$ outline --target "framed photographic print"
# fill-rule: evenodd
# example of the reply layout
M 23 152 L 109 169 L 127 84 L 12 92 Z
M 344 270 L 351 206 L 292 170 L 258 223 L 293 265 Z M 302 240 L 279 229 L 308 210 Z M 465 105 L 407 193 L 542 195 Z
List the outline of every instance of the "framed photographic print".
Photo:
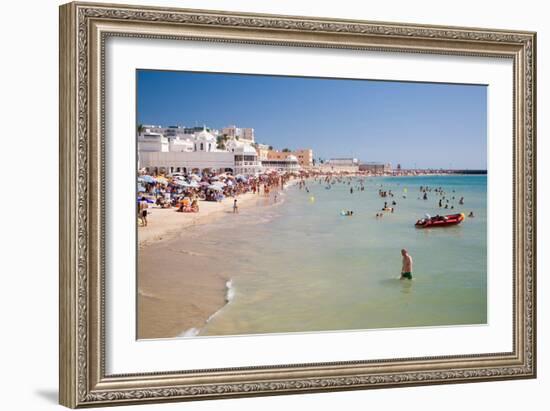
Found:
M 159 401 L 190 400 L 526 378 L 536 377 L 536 170 L 536 34 L 526 32 L 84 3 L 70 3 L 60 7 L 60 248 L 60 403 L 71 408 Z

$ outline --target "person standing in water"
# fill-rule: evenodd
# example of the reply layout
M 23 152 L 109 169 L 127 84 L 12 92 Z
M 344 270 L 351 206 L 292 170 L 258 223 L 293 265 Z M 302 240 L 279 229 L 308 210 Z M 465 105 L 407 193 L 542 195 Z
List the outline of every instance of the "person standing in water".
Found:
M 407 253 L 409 252 L 405 249 L 401 249 L 402 261 L 402 266 L 401 275 L 400 279 L 407 279 L 412 280 L 412 270 L 413 262 L 412 257 Z

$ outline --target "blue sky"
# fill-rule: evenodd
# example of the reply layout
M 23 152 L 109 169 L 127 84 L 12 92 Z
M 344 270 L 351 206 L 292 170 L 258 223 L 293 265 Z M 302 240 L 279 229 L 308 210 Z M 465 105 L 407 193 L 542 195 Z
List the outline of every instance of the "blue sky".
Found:
M 270 76 L 137 70 L 137 123 L 192 126 L 205 124 L 209 127 L 220 128 L 232 124 L 255 129 L 256 141 L 281 149 L 313 148 L 315 158 L 355 157 L 365 161 L 391 162 L 394 167 L 399 163 L 404 168 L 449 168 L 486 169 L 487 119 L 487 87 L 483 85 L 464 85 Z

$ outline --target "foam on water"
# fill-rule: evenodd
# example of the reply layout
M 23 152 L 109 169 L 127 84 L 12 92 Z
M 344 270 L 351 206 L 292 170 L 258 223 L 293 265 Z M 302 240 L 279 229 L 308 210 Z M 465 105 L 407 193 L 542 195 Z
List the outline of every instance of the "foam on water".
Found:
M 194 327 L 184 331 L 177 336 L 179 337 L 193 337 L 199 334 L 199 329 Z
M 229 304 L 233 299 L 235 295 L 235 289 L 233 286 L 232 280 L 230 280 L 226 282 L 226 295 L 225 299 L 227 304 Z

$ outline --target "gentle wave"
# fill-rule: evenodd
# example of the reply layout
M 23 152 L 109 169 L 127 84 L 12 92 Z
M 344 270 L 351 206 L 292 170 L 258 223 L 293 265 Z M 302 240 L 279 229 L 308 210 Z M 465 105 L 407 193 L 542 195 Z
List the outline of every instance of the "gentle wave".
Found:
M 198 335 L 200 331 L 198 328 L 195 328 L 193 327 L 179 334 L 178 337 L 193 337 Z
M 235 293 L 235 289 L 233 286 L 232 280 L 230 280 L 226 282 L 226 295 L 225 299 L 227 304 L 229 303 L 233 300 Z
M 225 285 L 226 285 L 226 294 L 225 298 L 226 304 L 218 310 L 208 317 L 205 323 L 205 326 L 217 315 L 232 301 L 235 295 L 235 289 L 233 285 L 232 280 L 228 280 Z M 197 328 L 193 327 L 179 334 L 178 337 L 193 337 L 198 336 L 202 329 Z

